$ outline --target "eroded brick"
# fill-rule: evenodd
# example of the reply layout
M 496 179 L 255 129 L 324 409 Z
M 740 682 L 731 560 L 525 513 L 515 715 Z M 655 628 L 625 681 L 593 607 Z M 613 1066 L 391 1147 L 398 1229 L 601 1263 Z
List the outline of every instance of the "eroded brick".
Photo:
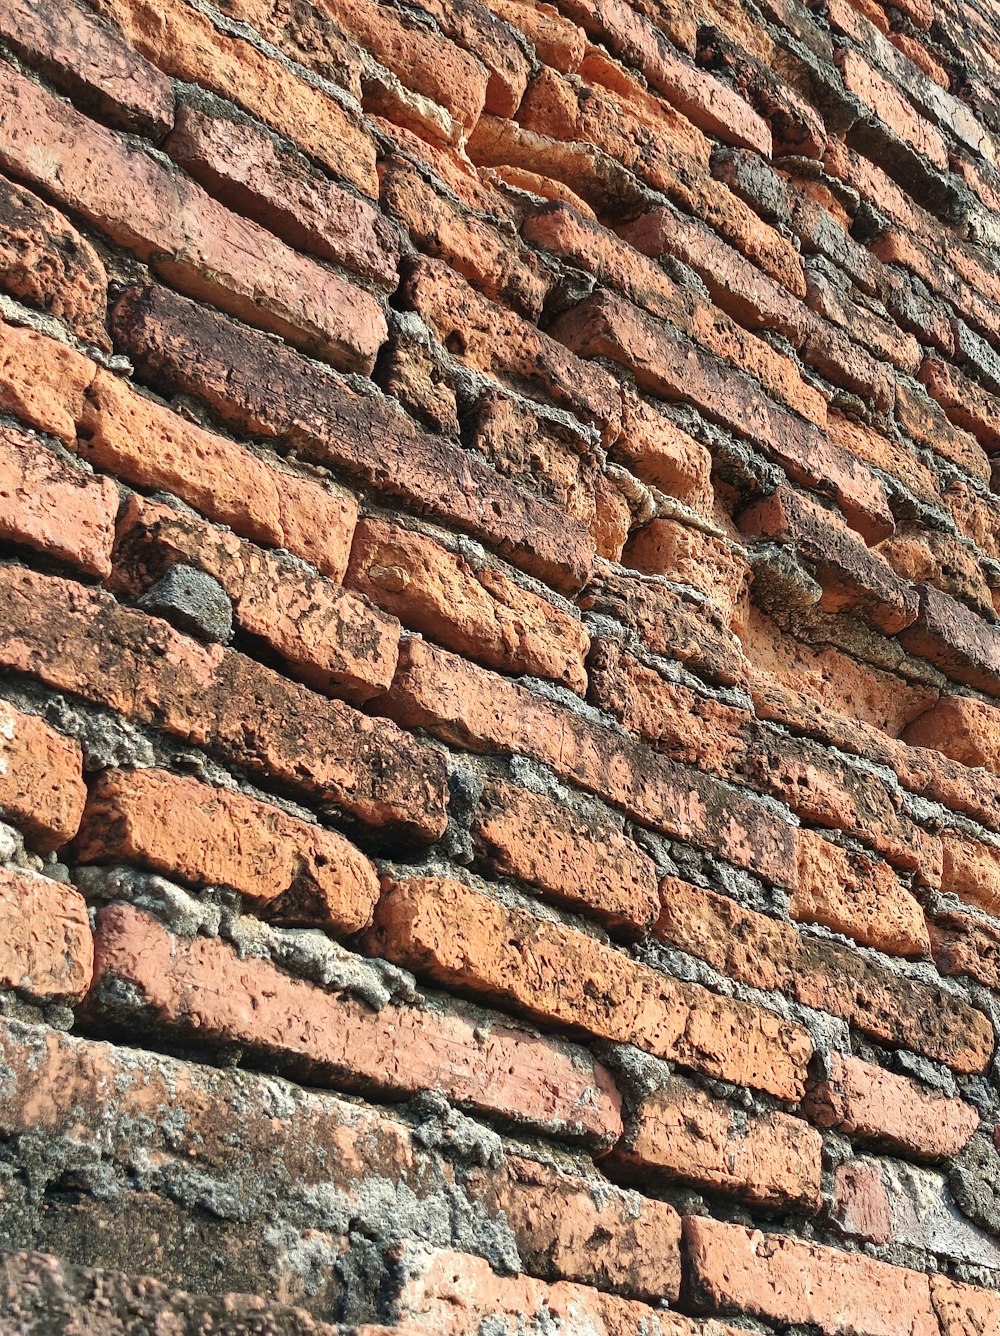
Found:
M 0 988 L 15 990 L 32 1000 L 40 1002 L 54 1001 L 71 1004 L 81 1001 L 90 986 L 93 964 L 93 940 L 84 899 L 74 887 L 32 873 L 0 869 L 0 917 L 4 929 L 0 937 Z

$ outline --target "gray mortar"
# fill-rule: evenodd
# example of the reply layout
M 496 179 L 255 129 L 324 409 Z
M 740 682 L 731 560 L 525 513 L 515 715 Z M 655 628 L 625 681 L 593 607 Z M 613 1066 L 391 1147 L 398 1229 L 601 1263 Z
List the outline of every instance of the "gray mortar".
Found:
M 503 1141 L 495 1132 L 454 1109 L 442 1094 L 432 1091 L 425 1091 L 416 1096 L 409 1107 L 414 1119 L 413 1136 L 417 1143 L 431 1150 L 439 1150 L 446 1158 L 469 1164 L 491 1168 L 500 1168 L 504 1161 Z

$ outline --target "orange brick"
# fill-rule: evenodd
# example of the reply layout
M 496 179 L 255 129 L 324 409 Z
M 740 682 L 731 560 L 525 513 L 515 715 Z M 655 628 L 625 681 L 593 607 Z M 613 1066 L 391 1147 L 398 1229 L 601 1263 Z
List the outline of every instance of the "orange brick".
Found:
M 106 329 L 108 273 L 93 246 L 62 215 L 32 193 L 6 180 L 0 180 L 0 287 L 18 299 L 64 322 L 79 339 L 110 352 L 111 342 Z
M 447 787 L 443 757 L 383 720 L 374 720 L 340 702 L 319 695 L 235 651 L 204 645 L 179 633 L 162 620 L 120 606 L 106 594 L 61 579 L 13 567 L 0 567 L 0 663 L 16 672 L 27 673 L 60 690 L 70 691 L 208 750 L 291 792 L 338 804 L 368 825 L 387 826 L 405 840 L 433 842 L 446 827 Z
M 828 1073 L 811 1086 L 804 1106 L 810 1118 L 823 1128 L 834 1128 L 861 1145 L 890 1150 L 910 1158 L 932 1160 L 948 1158 L 958 1154 L 978 1127 L 980 1119 L 976 1108 L 959 1098 L 949 1098 L 907 1077 L 889 1072 L 853 1057 L 830 1054 Z
M 93 941 L 85 901 L 75 888 L 34 874 L 0 868 L 0 919 L 4 928 L 0 936 L 0 989 L 14 989 L 36 1002 L 56 1001 L 73 1004 L 81 1000 L 89 989 L 93 965 Z
M 129 45 L 173 78 L 203 86 L 225 98 L 233 97 L 250 115 L 264 122 L 341 178 L 374 199 L 377 195 L 374 142 L 351 113 L 321 90 L 260 52 L 251 42 L 223 34 L 213 27 L 209 19 L 181 0 L 96 0 L 95 9 L 121 29 Z
M 416 639 L 401 643 L 399 668 L 393 686 L 378 707 L 408 727 L 428 727 L 443 739 L 474 750 L 524 754 L 553 767 L 559 775 L 604 798 L 642 822 L 709 849 L 782 885 L 794 874 L 794 831 L 761 803 L 691 768 L 674 764 L 634 740 L 574 714 L 523 687 Z
M 798 833 L 798 879 L 789 902 L 790 915 L 799 921 L 820 923 L 853 939 L 891 954 L 921 957 L 929 955 L 930 946 L 921 906 L 886 863 L 839 847 L 812 831 L 801 829 Z
M 609 1157 L 618 1171 L 646 1182 L 653 1180 L 679 1181 L 763 1206 L 817 1211 L 821 1200 L 822 1136 L 800 1119 L 776 1111 L 762 1116 L 750 1115 L 721 1100 L 715 1099 L 676 1076 L 660 1089 L 643 1097 L 637 1108 L 627 1116 L 624 1137 Z
M 745 909 L 729 898 L 667 878 L 661 894 L 661 915 L 653 931 L 660 939 L 705 961 L 721 972 L 756 987 L 781 990 L 807 1006 L 830 1012 L 882 1043 L 908 1048 L 944 1063 L 961 1072 L 981 1071 L 988 1065 L 996 1043 L 993 1030 L 984 1014 L 937 986 L 897 976 L 841 944 L 802 936 L 790 925 Z
M 209 517 L 256 542 L 288 549 L 338 580 L 342 577 L 357 516 L 357 504 L 351 495 L 284 467 L 276 457 L 258 453 L 228 438 L 199 427 L 104 371 L 97 372 L 79 412 L 79 454 L 91 463 L 145 489 L 171 491 Z
M 562 16 L 552 7 L 537 0 L 489 0 L 489 9 L 509 25 L 523 33 L 534 48 L 536 55 L 542 64 L 566 73 L 576 72 L 583 58 L 588 43 L 582 29 Z
M 303 166 L 299 158 L 278 145 L 273 137 L 246 119 L 235 119 L 183 102 L 178 106 L 175 126 L 162 148 L 224 206 L 251 218 L 293 246 L 332 261 L 372 280 L 384 288 L 393 288 L 398 280 L 399 240 L 395 230 L 371 203 L 339 186 L 319 172 Z
M 76 424 L 82 410 L 85 394 L 97 371 L 96 364 L 62 343 L 29 329 L 12 326 L 0 321 L 0 407 L 20 418 L 31 426 L 57 437 L 71 447 L 76 439 Z
M 169 1031 L 203 1043 L 238 1043 L 301 1079 L 403 1100 L 427 1089 L 437 1089 L 462 1108 L 496 1115 L 518 1124 L 605 1147 L 620 1135 L 619 1097 L 608 1073 L 584 1050 L 499 1025 L 484 1026 L 455 1011 L 436 1011 L 389 1004 L 377 1010 L 343 992 L 331 991 L 286 974 L 264 958 L 241 959 L 234 948 L 217 938 L 176 939 L 148 913 L 118 904 L 99 912 L 96 942 L 95 986 L 91 1004 L 99 1014 L 103 980 L 129 981 L 151 1009 L 131 1018 L 159 1035 Z
M 113 28 L 98 22 L 82 7 L 57 0 L 8 0 L 0 14 L 0 34 L 13 50 L 38 69 L 86 112 L 121 129 L 146 135 L 156 143 L 168 129 L 173 119 L 174 101 L 172 83 L 138 54 Z
M 684 1245 L 699 1310 L 746 1314 L 782 1323 L 803 1322 L 815 1325 L 826 1336 L 901 1336 L 940 1336 L 927 1274 L 902 1269 L 860 1254 L 804 1243 L 784 1235 L 768 1234 L 705 1218 L 684 1218 Z
M 940 169 L 945 170 L 948 165 L 948 150 L 943 138 L 926 119 L 922 118 L 899 92 L 855 50 L 846 48 L 838 51 L 835 58 L 848 90 L 856 95 L 898 137 L 908 143 Z
M 590 639 L 582 623 L 544 599 L 519 586 L 499 569 L 486 563 L 476 566 L 459 553 L 452 553 L 431 538 L 381 519 L 365 518 L 358 523 L 345 584 L 410 627 L 458 653 L 505 672 L 552 678 L 581 693 L 586 689 L 585 658 Z
M 43 853 L 59 848 L 75 835 L 81 820 L 87 793 L 82 777 L 82 752 L 76 742 L 58 733 L 37 716 L 23 713 L 0 699 L 0 813 L 25 833 L 31 846 Z
M 953 894 L 966 903 L 974 905 L 994 915 L 1000 914 L 1000 850 L 959 831 L 945 829 L 942 833 L 943 861 L 941 888 L 943 892 Z
M 978 1336 L 978 1332 L 987 1332 L 1000 1329 L 1000 1298 L 995 1291 L 953 1281 L 944 1276 L 932 1275 L 930 1281 L 932 1299 L 940 1327 L 940 1336 Z
M 698 512 L 709 515 L 714 507 L 714 493 L 711 480 L 712 459 L 708 449 L 673 423 L 671 419 L 647 399 L 623 387 L 622 410 L 622 434 L 615 446 L 615 456 L 642 480 L 653 484 Z
M 118 490 L 111 479 L 97 477 L 67 462 L 31 436 L 12 427 L 0 426 L 0 540 L 19 544 L 75 566 L 86 574 L 103 577 L 110 573 L 115 520 L 119 505 Z
M 805 1029 L 751 1005 L 715 995 L 697 985 L 680 983 L 577 931 L 507 908 L 460 883 L 433 878 L 388 882 L 368 942 L 375 951 L 450 988 L 501 1001 L 518 1012 L 546 1023 L 584 1029 L 596 1037 L 635 1045 L 655 1055 L 793 1100 L 799 1097 L 812 1047 Z
M 612 927 L 642 929 L 654 919 L 660 907 L 654 862 L 615 827 L 573 812 L 545 798 L 498 779 L 487 781 L 471 827 L 478 856 L 495 872 L 522 880 L 540 889 L 546 897 L 589 914 Z
M 731 622 L 736 608 L 746 596 L 750 580 L 750 569 L 746 556 L 736 545 L 667 518 L 656 518 L 632 535 L 622 556 L 623 564 L 649 574 L 661 574 L 675 582 L 690 585 L 714 602 L 725 622 Z
M 388 331 L 384 313 L 375 298 L 299 255 L 251 221 L 229 212 L 185 178 L 171 173 L 143 151 L 130 148 L 113 133 L 94 124 L 10 68 L 0 72 L 0 86 L 11 108 L 0 143 L 0 162 L 15 174 L 25 176 L 101 228 L 112 240 L 131 249 L 175 285 L 347 369 L 369 373 Z
M 398 657 L 399 624 L 334 582 L 277 557 L 185 513 L 132 496 L 119 520 L 112 587 L 138 596 L 177 562 L 197 567 L 217 579 L 231 599 L 237 625 L 270 645 L 303 681 L 327 694 L 341 695 L 360 704 L 390 686 Z M 326 532 L 334 578 L 346 568 L 351 536 L 347 523 L 340 533 Z
M 974 436 L 988 453 L 1000 452 L 1000 428 L 996 427 L 997 397 L 984 389 L 958 369 L 945 363 L 938 358 L 928 357 L 921 368 L 920 379 L 933 399 L 939 403 L 950 421 Z
M 75 849 L 80 863 L 129 861 L 194 885 L 228 885 L 284 922 L 319 926 L 344 935 L 368 925 L 380 890 L 375 866 L 338 833 L 300 820 L 254 798 L 155 769 L 107 771 L 93 784 Z

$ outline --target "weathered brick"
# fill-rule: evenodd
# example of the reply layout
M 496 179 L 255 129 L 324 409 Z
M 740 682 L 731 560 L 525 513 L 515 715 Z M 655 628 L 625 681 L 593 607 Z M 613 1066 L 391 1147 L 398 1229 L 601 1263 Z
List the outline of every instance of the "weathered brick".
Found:
M 857 52 L 850 47 L 836 52 L 836 62 L 848 90 L 853 93 L 897 136 L 939 168 L 946 169 L 948 165 L 948 153 L 946 144 L 940 133 L 921 116 L 892 84 Z
M 1000 452 L 1000 429 L 996 427 L 997 398 L 961 371 L 937 358 L 928 357 L 921 368 L 920 379 L 933 399 L 940 405 L 951 422 L 974 436 L 988 453 Z
M 411 628 L 457 652 L 501 671 L 553 679 L 580 693 L 586 688 L 585 658 L 590 639 L 582 623 L 538 595 L 520 587 L 498 567 L 450 551 L 430 537 L 378 518 L 361 519 L 356 532 L 345 584 Z
M 0 287 L 15 297 L 65 322 L 78 338 L 110 352 L 111 343 L 105 326 L 107 305 L 107 274 L 101 259 L 88 241 L 58 212 L 29 191 L 0 178 Z
M 873 1243 L 885 1245 L 892 1242 L 893 1222 L 889 1198 L 879 1163 L 871 1161 L 850 1161 L 838 1166 L 834 1175 L 834 1201 L 832 1215 L 837 1227 L 845 1234 Z
M 978 1336 L 978 1332 L 986 1333 L 1000 1325 L 1000 1298 L 995 1291 L 957 1282 L 944 1276 L 932 1275 L 929 1279 L 935 1312 L 940 1325 L 941 1336 Z
M 575 73 L 583 59 L 587 46 L 586 35 L 580 27 L 563 17 L 552 6 L 532 0 L 489 0 L 489 9 L 509 25 L 522 33 L 532 45 L 539 60 L 545 65 L 566 73 Z
M 531 1018 L 585 1031 L 599 1038 L 632 1044 L 662 1058 L 789 1099 L 799 1098 L 812 1045 L 804 1028 L 751 1005 L 715 995 L 699 985 L 680 983 L 577 931 L 504 906 L 467 886 L 438 878 L 388 881 L 368 941 L 371 949 L 450 988 L 500 1002 Z
M 434 16 L 444 34 L 459 46 L 475 55 L 486 67 L 489 73 L 485 105 L 489 111 L 500 116 L 513 115 L 523 95 L 530 72 L 530 61 L 513 34 L 502 24 L 495 21 L 487 6 L 476 0 L 459 3 L 455 0 L 425 0 L 421 7 Z
M 673 1077 L 661 1088 L 643 1097 L 636 1109 L 627 1115 L 625 1134 L 609 1157 L 619 1172 L 643 1180 L 679 1181 L 769 1208 L 817 1210 L 820 1202 L 822 1137 L 800 1119 L 778 1112 L 750 1116 L 724 1101 L 713 1098 L 681 1078 Z
M 83 813 L 87 792 L 82 777 L 82 754 L 78 743 L 57 732 L 35 715 L 25 714 L 0 699 L 0 813 L 25 833 L 32 848 L 45 852 L 61 847 L 76 834 Z
M 803 1107 L 819 1127 L 835 1129 L 861 1145 L 892 1151 L 912 1159 L 935 1160 L 957 1155 L 975 1131 L 981 1118 L 974 1107 L 958 1097 L 950 1098 L 907 1077 L 890 1072 L 853 1057 L 830 1054 L 828 1071 L 811 1086 Z
M 750 567 L 744 553 L 737 545 L 665 517 L 654 519 L 632 535 L 622 555 L 622 563 L 647 574 L 662 575 L 676 583 L 689 585 L 710 599 L 716 606 L 724 622 L 730 625 L 738 605 L 746 596 L 750 581 Z
M 262 128 L 221 102 L 208 107 L 186 102 L 178 106 L 175 127 L 162 146 L 202 187 L 228 208 L 251 218 L 296 248 L 340 264 L 388 289 L 396 286 L 400 244 L 396 232 L 371 203 L 337 185 L 321 173 L 308 167 Z
M 248 113 L 280 133 L 339 177 L 374 199 L 377 195 L 374 141 L 351 112 L 321 90 L 260 51 L 252 42 L 219 32 L 205 15 L 180 0 L 95 0 L 96 11 L 117 24 L 132 47 L 171 77 L 203 86 L 223 97 L 233 97 Z
M 367 926 L 380 892 L 374 866 L 337 832 L 304 822 L 258 800 L 230 790 L 214 788 L 195 779 L 150 769 L 106 771 L 92 786 L 75 848 L 76 858 L 82 863 L 129 861 L 198 886 L 221 884 L 232 887 L 282 921 L 322 927 L 345 935 Z
M 928 659 L 953 679 L 995 694 L 1000 694 L 1000 632 L 994 624 L 985 621 L 957 601 L 930 585 L 920 585 L 920 611 L 916 620 L 900 633 L 899 639 L 908 651 Z
M 536 693 L 416 639 L 401 644 L 399 669 L 391 691 L 379 701 L 379 708 L 408 727 L 428 727 L 443 739 L 474 750 L 524 754 L 552 767 L 557 773 L 618 806 L 638 820 L 710 849 L 783 885 L 794 873 L 794 830 L 763 805 L 695 769 L 673 764 L 625 736 L 573 714 Z
M 32 873 L 0 869 L 0 918 L 4 929 L 0 937 L 0 988 L 16 990 L 35 1002 L 55 1001 L 71 1004 L 81 1001 L 90 986 L 93 966 L 93 941 L 85 901 L 74 887 Z
M 76 425 L 83 405 L 85 393 L 97 370 L 93 362 L 64 344 L 28 328 L 17 327 L 0 322 L 0 406 L 33 427 L 57 437 L 67 445 L 72 445 L 76 438 Z
M 536 320 L 554 283 L 555 275 L 534 252 L 519 241 L 513 226 L 487 220 L 451 198 L 450 193 L 434 187 L 410 160 L 398 153 L 380 164 L 380 206 L 405 227 L 413 243 L 426 254 L 445 262 L 484 295 L 509 304 Z
M 661 898 L 661 914 L 654 931 L 661 939 L 704 960 L 723 973 L 757 987 L 785 991 L 805 1005 L 831 1012 L 881 1042 L 912 1049 L 963 1072 L 982 1071 L 989 1062 L 996 1041 L 986 1016 L 943 989 L 891 973 L 878 964 L 837 943 L 801 936 L 792 926 L 741 907 L 728 897 L 694 888 L 671 877 Z
M 253 541 L 287 549 L 338 580 L 342 577 L 357 516 L 357 503 L 350 494 L 287 467 L 273 454 L 255 451 L 217 433 L 208 431 L 137 391 L 123 381 L 101 369 L 87 389 L 78 414 L 78 451 L 84 459 L 144 489 L 171 491 L 209 517 Z
M 882 555 L 872 551 L 851 531 L 835 511 L 824 509 L 807 496 L 783 488 L 763 500 L 750 504 L 739 517 L 740 530 L 751 537 L 792 545 L 813 567 L 824 592 L 819 605 L 827 612 L 859 611 L 874 627 L 888 635 L 896 634 L 917 619 L 919 596 L 907 581 L 899 578 Z
M 905 728 L 903 739 L 913 747 L 931 747 L 965 766 L 982 766 L 1000 775 L 1000 708 L 971 696 L 942 696 L 932 706 Z
M 680 336 L 610 292 L 600 291 L 557 320 L 551 332 L 582 356 L 611 358 L 633 371 L 640 386 L 661 397 L 688 401 L 715 420 L 756 442 L 798 481 L 834 496 L 852 524 L 871 542 L 887 536 L 894 528 L 881 483 L 853 458 L 830 444 L 815 427 L 773 404 L 753 382 L 728 368 L 711 354 L 697 351 Z
M 687 663 L 706 680 L 731 685 L 745 681 L 747 666 L 740 643 L 714 607 L 685 596 L 657 579 L 603 565 L 598 566 L 592 578 L 577 600 L 581 608 L 616 619 L 628 628 L 653 652 Z
M 129 906 L 119 905 L 99 911 L 96 941 L 95 985 L 90 1004 L 100 1012 L 103 987 L 118 979 L 132 985 L 150 1011 L 129 1018 L 159 1034 L 170 1031 L 207 1043 L 239 1043 L 273 1064 L 310 1080 L 400 1100 L 426 1089 L 440 1089 L 459 1107 L 497 1115 L 511 1122 L 605 1146 L 620 1134 L 619 1100 L 609 1074 L 584 1050 L 500 1025 L 484 1026 L 460 1012 L 391 1005 L 375 1010 L 346 993 L 327 990 L 281 972 L 268 959 L 240 959 L 236 949 L 216 938 L 175 938 L 153 917 Z
M 102 577 L 110 573 L 115 520 L 119 506 L 118 490 L 109 478 L 98 478 L 65 460 L 32 436 L 13 427 L 0 425 L 0 540 L 16 543 L 77 567 L 86 574 Z
M 352 531 L 346 524 L 341 535 L 327 531 L 331 559 L 328 568 L 334 579 L 325 579 L 185 513 L 132 496 L 118 522 L 112 587 L 138 596 L 177 563 L 199 568 L 217 580 L 231 599 L 236 625 L 270 645 L 304 682 L 327 694 L 343 695 L 354 703 L 361 703 L 390 686 L 398 657 L 399 624 L 333 581 L 346 569 Z
M 699 1310 L 727 1313 L 741 1313 L 781 1322 L 809 1322 L 829 1336 L 941 1336 L 932 1304 L 928 1277 L 858 1254 L 804 1243 L 784 1235 L 768 1234 L 719 1221 L 689 1216 L 684 1219 L 684 1247 L 690 1271 L 690 1284 Z
M 121 129 L 147 135 L 156 142 L 167 132 L 173 120 L 174 100 L 171 82 L 132 48 L 113 27 L 99 23 L 83 7 L 60 0 L 10 0 L 0 14 L 0 36 L 26 61 L 37 68 L 82 109 Z
M 381 720 L 373 720 L 348 706 L 318 695 L 233 650 L 199 644 L 159 619 L 120 606 L 107 595 L 61 579 L 11 567 L 0 567 L 0 663 L 16 672 L 27 673 L 60 690 L 72 692 L 210 750 L 291 791 L 338 804 L 367 825 L 387 826 L 405 838 L 432 841 L 445 829 L 447 792 L 443 757 Z
M 418 257 L 405 270 L 401 292 L 406 305 L 419 313 L 446 347 L 467 366 L 487 372 L 534 397 L 552 401 L 599 427 L 606 439 L 613 440 L 618 433 L 620 421 L 620 398 L 616 383 L 603 369 L 581 362 L 560 344 L 513 314 L 485 301 L 441 262 Z
M 526 1276 L 498 1276 L 485 1260 L 453 1252 L 431 1252 L 402 1248 L 396 1252 L 394 1273 L 405 1279 L 392 1304 L 393 1331 L 405 1336 L 428 1333 L 434 1336 L 472 1336 L 488 1323 L 497 1336 L 514 1336 L 526 1326 L 554 1325 L 563 1336 L 630 1336 L 639 1330 L 646 1336 L 735 1336 L 733 1330 L 713 1320 L 705 1323 L 570 1282 L 548 1285 Z
M 581 1178 L 525 1156 L 508 1155 L 501 1171 L 473 1169 L 463 1179 L 463 1189 L 478 1202 L 486 1203 L 491 1213 L 502 1211 L 517 1239 L 522 1264 L 532 1274 L 551 1281 L 569 1280 L 640 1298 L 676 1300 L 680 1287 L 680 1219 L 673 1207 L 631 1191 L 613 1188 L 605 1179 Z
M 943 858 L 941 888 L 943 892 L 953 894 L 966 903 L 974 905 L 994 915 L 1000 914 L 1000 850 L 960 831 L 946 829 L 941 835 Z
M 651 401 L 623 387 L 622 408 L 622 434 L 614 448 L 613 457 L 641 478 L 700 513 L 711 514 L 715 499 L 711 480 L 712 458 L 707 448 L 679 427 Z
M 991 989 L 1000 989 L 1000 933 L 990 922 L 965 914 L 954 912 L 939 912 L 929 918 L 928 925 L 934 960 L 939 972 L 946 975 L 967 975 Z
M 116 242 L 128 247 L 174 284 L 349 370 L 370 372 L 388 330 L 381 305 L 370 295 L 291 250 L 253 222 L 223 208 L 196 185 L 50 96 L 40 87 L 7 67 L 0 74 L 0 86 L 12 109 L 0 140 L 0 160 L 7 170 L 27 178 L 96 225 Z
M 612 927 L 643 930 L 655 917 L 660 907 L 654 862 L 614 826 L 565 809 L 548 799 L 495 778 L 487 782 L 473 818 L 472 833 L 477 855 L 493 871 L 525 881 L 541 890 L 546 897 L 589 914 Z
M 160 288 L 133 288 L 119 302 L 112 317 L 116 336 L 141 364 L 146 374 L 168 388 L 196 394 L 227 420 L 253 433 L 283 439 L 309 458 L 341 468 L 386 495 L 457 526 L 497 548 L 508 559 L 563 592 L 575 590 L 586 579 L 592 560 L 592 544 L 579 524 L 520 490 L 456 443 L 422 432 L 387 399 L 356 393 L 322 369 L 266 339 L 243 330 Z
M 914 382 L 899 379 L 896 390 L 895 414 L 901 429 L 917 443 L 939 456 L 956 464 L 966 473 L 988 484 L 990 479 L 990 462 L 975 436 L 950 422 L 940 405 L 928 395 L 924 387 Z
M 839 847 L 810 830 L 800 830 L 798 834 L 798 879 L 789 901 L 790 916 L 800 921 L 820 923 L 853 939 L 891 954 L 925 957 L 929 954 L 929 942 L 921 906 L 886 863 Z

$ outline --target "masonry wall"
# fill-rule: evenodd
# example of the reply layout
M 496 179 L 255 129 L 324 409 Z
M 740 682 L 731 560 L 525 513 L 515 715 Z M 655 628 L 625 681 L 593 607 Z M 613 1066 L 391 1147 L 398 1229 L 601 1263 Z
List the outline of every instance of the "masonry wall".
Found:
M 992 0 L 831 0 L 808 9 L 793 0 L 413 0 L 0 0 L 0 1330 L 14 1332 L 437 1333 L 441 1336 L 980 1336 L 1000 1332 L 1000 1092 L 994 1060 L 1000 1009 L 1000 520 L 993 460 L 1000 447 L 1000 13 Z

